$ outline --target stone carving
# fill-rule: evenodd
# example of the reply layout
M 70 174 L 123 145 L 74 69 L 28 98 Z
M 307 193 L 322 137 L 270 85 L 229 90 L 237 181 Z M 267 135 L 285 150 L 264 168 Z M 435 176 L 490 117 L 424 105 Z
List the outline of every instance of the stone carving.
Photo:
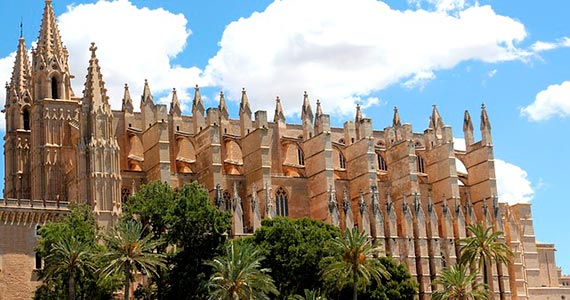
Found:
M 343 194 L 343 201 L 342 206 L 343 204 L 344 218 L 344 229 L 347 230 L 351 230 L 354 226 L 354 218 L 352 210 L 352 205 L 349 196 L 348 190 L 345 187 Z
M 336 191 L 333 190 L 332 185 L 331 185 L 329 189 L 329 200 L 328 204 L 330 217 L 330 221 L 333 226 L 339 227 L 340 225 L 340 213 L 338 207 L 338 203 L 336 197 Z

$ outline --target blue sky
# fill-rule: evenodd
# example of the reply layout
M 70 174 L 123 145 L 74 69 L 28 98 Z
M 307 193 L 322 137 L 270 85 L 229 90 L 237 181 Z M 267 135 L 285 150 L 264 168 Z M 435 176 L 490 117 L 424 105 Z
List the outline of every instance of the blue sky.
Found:
M 375 129 L 382 129 L 391 123 L 393 106 L 398 106 L 403 121 L 413 124 L 415 131 L 422 132 L 427 126 L 432 104 L 436 104 L 446 123 L 452 126 L 456 137 L 462 138 L 463 111 L 468 108 L 478 126 L 481 102 L 486 104 L 492 125 L 501 201 L 532 203 L 536 235 L 539 241 L 556 243 L 558 262 L 566 273 L 570 273 L 570 237 L 561 226 L 570 210 L 565 176 L 570 166 L 568 129 L 570 124 L 570 24 L 567 18 L 570 2 L 559 0 L 527 1 L 483 0 L 392 0 L 383 2 L 371 0 L 284 0 L 275 2 L 264 0 L 215 0 L 207 1 L 153 0 L 81 1 L 53 0 L 62 37 L 70 52 L 70 66 L 76 78 L 73 83 L 75 94 L 80 97 L 88 59 L 89 42 L 97 42 L 100 62 L 113 107 L 119 109 L 123 83 L 129 83 L 133 97 L 141 93 L 144 79 L 148 79 L 156 100 L 168 103 L 171 89 L 176 87 L 187 114 L 194 84 L 200 84 L 207 106 L 216 106 L 218 92 L 224 89 L 234 118 L 237 114 L 237 100 L 242 87 L 247 88 L 253 110 L 266 109 L 272 119 L 275 96 L 280 96 L 290 122 L 297 122 L 303 91 L 307 90 L 314 104 L 318 98 L 336 126 L 353 117 L 356 103 L 362 104 L 366 115 L 372 118 Z M 29 48 L 37 38 L 43 3 L 37 0 L 0 1 L 0 82 L 9 80 L 22 20 L 24 24 L 24 36 Z M 5 99 L 3 89 L 0 93 L 0 103 Z

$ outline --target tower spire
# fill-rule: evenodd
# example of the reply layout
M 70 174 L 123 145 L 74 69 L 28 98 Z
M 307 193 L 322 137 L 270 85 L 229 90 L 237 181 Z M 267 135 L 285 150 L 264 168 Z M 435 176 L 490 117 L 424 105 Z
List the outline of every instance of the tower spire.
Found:
M 430 125 L 429 127 L 433 129 L 439 129 L 443 128 L 444 125 L 443 120 L 437 109 L 437 105 L 433 105 L 432 114 L 430 120 Z
M 154 105 L 153 96 L 152 96 L 148 81 L 149 80 L 145 79 L 141 104 L 141 109 L 145 104 L 149 103 L 148 104 Z
M 363 118 L 363 117 L 360 104 L 357 104 L 356 108 L 355 123 L 357 124 L 361 123 L 360 122 Z
M 28 89 L 31 77 L 31 70 L 30 63 L 28 55 L 24 38 L 20 37 L 14 65 L 11 80 L 9 86 L 11 87 L 12 91 L 18 99 L 21 100 Z M 7 100 L 7 105 L 9 102 Z
M 394 106 L 393 126 L 394 127 L 398 127 L 402 125 L 400 116 L 398 111 L 398 107 L 396 106 Z
M 96 54 L 97 47 L 96 47 L 95 43 L 91 43 L 89 50 L 91 51 L 91 57 L 89 61 L 89 65 L 87 73 L 86 78 L 84 93 L 84 97 L 90 104 L 90 110 L 95 111 L 100 110 L 109 113 L 111 113 L 107 95 L 106 94 L 105 82 L 103 80 L 98 61 Z
M 463 129 L 465 142 L 466 144 L 466 148 L 467 148 L 474 143 L 473 126 L 471 117 L 468 111 L 466 110 L 465 109 L 464 118 Z
M 487 114 L 485 104 L 482 104 L 481 109 L 481 119 L 480 128 L 482 140 L 482 144 L 486 145 L 490 145 L 492 144 L 491 125 L 489 118 Z
M 316 119 L 317 119 L 323 115 L 323 113 L 321 103 L 319 99 L 317 99 L 316 106 L 316 113 L 315 115 Z
M 240 112 L 243 112 L 249 115 L 251 115 L 251 111 L 247 94 L 245 88 L 242 89 L 242 94 L 240 104 Z
M 125 84 L 124 87 L 124 95 L 122 101 L 122 110 L 125 111 L 133 113 L 133 101 L 130 94 L 128 84 Z
M 53 57 L 57 59 L 61 64 L 63 59 L 66 55 L 61 38 L 51 0 L 46 0 L 41 24 L 40 28 L 40 32 L 37 45 L 38 52 L 42 52 L 48 58 Z
M 199 86 L 196 83 L 195 88 L 195 92 L 193 102 L 193 106 L 198 108 L 202 110 L 203 112 L 204 108 L 203 102 L 202 100 Z
M 285 122 L 286 119 L 284 115 L 281 103 L 279 96 L 277 96 L 276 99 L 276 105 L 274 117 L 274 122 L 277 123 L 278 121 Z
M 309 98 L 307 93 L 306 91 L 304 92 L 303 107 L 302 105 L 301 119 L 305 120 L 306 119 L 312 122 L 314 117 L 310 104 Z
M 170 105 L 170 114 L 176 115 L 180 116 L 182 112 L 181 111 L 181 107 L 178 99 L 177 92 L 175 88 L 174 87 L 172 92 L 173 94 L 172 99 Z
M 223 91 L 220 91 L 219 109 L 223 118 L 228 119 L 229 117 L 229 112 L 226 104 L 224 95 Z

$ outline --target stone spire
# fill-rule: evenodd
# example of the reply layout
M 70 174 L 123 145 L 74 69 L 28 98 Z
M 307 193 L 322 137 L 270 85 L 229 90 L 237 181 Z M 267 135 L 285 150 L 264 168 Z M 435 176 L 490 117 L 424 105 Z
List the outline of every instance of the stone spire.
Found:
M 284 123 L 285 123 L 286 119 L 284 114 L 279 96 L 277 96 L 276 101 L 276 105 L 274 117 L 274 122 L 276 123 L 280 121 Z
M 170 105 L 170 114 L 179 116 L 182 114 L 180 102 L 179 102 L 176 89 L 174 87 L 172 93 L 173 93 L 172 98 Z
M 193 110 L 195 108 L 202 112 L 203 115 L 204 109 L 204 105 L 202 100 L 199 86 L 196 83 L 195 87 L 195 91 L 193 101 Z
M 319 99 L 317 99 L 316 106 L 316 111 L 315 118 L 317 119 L 323 115 L 323 113 L 321 103 Z
M 133 111 L 133 101 L 130 94 L 128 84 L 125 84 L 124 89 L 124 95 L 122 101 L 122 110 L 126 112 L 132 113 Z
M 147 79 L 145 79 L 143 94 L 141 98 L 141 108 L 145 105 L 147 104 L 154 105 L 154 102 Z
M 463 129 L 465 142 L 466 144 L 466 148 L 474 143 L 473 126 L 471 117 L 468 111 L 466 110 L 465 109 L 464 118 Z
M 304 120 L 306 119 L 309 120 L 312 124 L 314 116 L 312 111 L 308 95 L 306 91 L 304 93 L 303 106 L 302 104 L 301 119 Z
M 402 125 L 400 116 L 398 111 L 398 107 L 396 105 L 394 108 L 393 125 L 393 127 L 398 127 Z
M 204 105 L 201 97 L 200 90 L 198 85 L 196 85 L 195 88 L 195 92 L 192 107 L 192 113 L 193 125 L 194 133 L 198 133 L 204 128 L 205 124 L 204 110 Z
M 102 78 L 101 69 L 96 54 L 97 47 L 96 47 L 95 43 L 91 43 L 91 47 L 89 49 L 91 52 L 91 57 L 89 61 L 89 65 L 86 77 L 85 88 L 83 92 L 84 94 L 84 101 L 90 105 L 90 111 L 93 112 L 100 111 L 111 115 L 111 110 L 106 93 L 105 83 Z
M 31 70 L 30 63 L 28 55 L 24 38 L 20 37 L 11 79 L 9 85 L 11 89 L 10 93 L 14 94 L 5 96 L 15 96 L 19 101 L 23 98 L 26 93 L 29 93 L 29 84 L 31 84 Z M 6 105 L 10 105 L 10 101 L 6 101 Z
M 355 123 L 358 124 L 359 124 L 362 119 L 363 119 L 363 115 L 362 113 L 360 104 L 357 104 L 356 108 Z
M 430 122 L 429 127 L 433 129 L 440 130 L 442 129 L 444 125 L 443 120 L 437 109 L 436 105 L 433 105 L 432 114 L 430 118 Z
M 242 94 L 240 104 L 240 112 L 251 116 L 251 109 L 250 107 L 248 97 L 245 88 L 242 89 Z
M 66 63 L 67 51 L 63 46 L 51 0 L 46 0 L 41 24 L 37 47 L 37 52 L 43 55 L 46 60 L 53 59 L 60 63 Z
M 491 125 L 489 118 L 487 114 L 485 104 L 482 104 L 481 109 L 481 119 L 480 128 L 482 140 L 482 144 L 486 145 L 490 145 L 492 144 Z
M 223 91 L 220 91 L 219 107 L 218 105 L 218 107 L 220 112 L 223 119 L 229 119 L 229 112 L 226 104 L 224 95 Z

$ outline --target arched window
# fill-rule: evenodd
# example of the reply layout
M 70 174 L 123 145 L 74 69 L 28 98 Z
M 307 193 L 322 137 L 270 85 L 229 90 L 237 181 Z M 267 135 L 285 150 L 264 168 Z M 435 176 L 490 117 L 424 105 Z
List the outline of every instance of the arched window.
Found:
M 51 81 L 52 99 L 58 99 L 58 83 L 56 78 L 54 77 L 52 77 Z
M 26 107 L 23 111 L 22 115 L 23 119 L 23 126 L 24 130 L 30 130 L 30 114 L 28 109 Z
M 297 147 L 298 163 L 299 165 L 303 165 L 305 164 L 304 159 L 304 155 L 302 149 L 299 147 Z
M 387 164 L 385 160 L 382 156 L 383 155 L 377 154 L 378 166 L 379 170 L 386 171 L 388 170 Z
M 417 156 L 417 168 L 419 173 L 425 173 L 425 166 L 423 158 L 421 156 Z
M 225 190 L 222 195 L 224 205 L 224 209 L 227 211 L 231 210 L 232 209 L 231 204 L 231 197 L 232 199 L 230 192 L 227 190 Z
M 130 190 L 127 188 L 123 188 L 121 191 L 121 200 L 123 204 L 127 203 L 130 196 Z
M 276 203 L 276 214 L 280 216 L 288 216 L 288 196 L 286 190 L 281 187 L 276 191 L 275 195 Z
M 339 165 L 341 169 L 346 169 L 346 160 L 344 156 L 340 151 L 339 154 Z

